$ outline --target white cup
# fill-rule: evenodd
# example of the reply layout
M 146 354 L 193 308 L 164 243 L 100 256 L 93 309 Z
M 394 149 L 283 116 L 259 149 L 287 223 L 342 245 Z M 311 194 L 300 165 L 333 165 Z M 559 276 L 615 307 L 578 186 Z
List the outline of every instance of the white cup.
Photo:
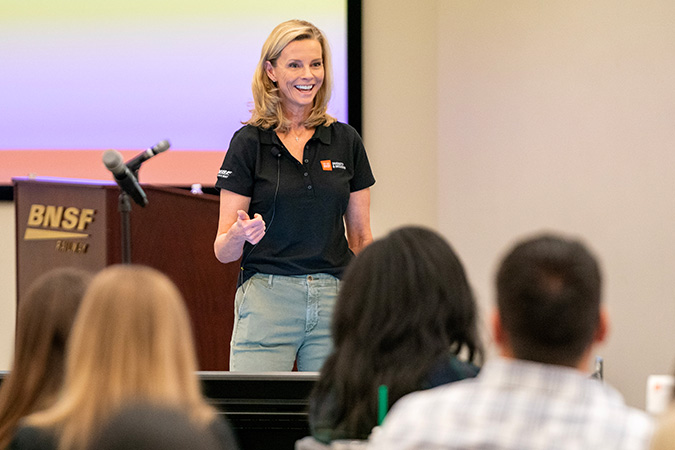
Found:
M 671 375 L 649 375 L 647 380 L 646 399 L 646 410 L 649 414 L 658 415 L 662 414 L 668 407 L 673 397 L 673 391 L 675 384 L 675 378 Z

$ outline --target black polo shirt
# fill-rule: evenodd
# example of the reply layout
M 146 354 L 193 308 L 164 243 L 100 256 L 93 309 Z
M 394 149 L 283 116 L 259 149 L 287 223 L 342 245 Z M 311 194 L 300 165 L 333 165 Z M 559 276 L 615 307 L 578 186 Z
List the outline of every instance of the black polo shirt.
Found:
M 302 162 L 297 161 L 285 147 L 274 131 L 246 125 L 234 134 L 218 175 L 216 187 L 252 198 L 248 213 L 251 218 L 256 213 L 261 214 L 266 224 L 266 234 L 256 246 L 245 243 L 242 261 L 244 272 L 243 282 L 255 273 L 286 275 L 299 275 L 317 273 L 327 273 L 340 277 L 345 267 L 353 256 L 346 239 L 343 219 L 351 193 L 371 186 L 375 182 L 361 138 L 351 126 L 337 122 L 327 127 L 319 126 L 305 147 Z

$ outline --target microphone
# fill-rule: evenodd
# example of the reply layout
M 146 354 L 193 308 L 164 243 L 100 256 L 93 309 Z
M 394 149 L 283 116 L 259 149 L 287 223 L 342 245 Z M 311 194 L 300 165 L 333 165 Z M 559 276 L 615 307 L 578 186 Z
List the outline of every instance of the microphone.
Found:
M 103 162 L 107 168 L 109 170 L 113 173 L 115 180 L 122 190 L 128 194 L 136 203 L 143 207 L 148 203 L 146 195 L 132 172 L 127 165 L 124 164 L 122 155 L 118 151 L 110 149 L 105 151 L 103 155 Z
M 281 153 L 279 149 L 275 146 L 271 148 L 271 151 L 272 155 L 278 158 L 282 157 L 281 156 Z
M 137 172 L 140 167 L 142 163 L 159 153 L 163 152 L 169 149 L 170 143 L 166 140 L 162 140 L 157 144 L 131 159 L 126 164 L 130 171 L 133 173 Z

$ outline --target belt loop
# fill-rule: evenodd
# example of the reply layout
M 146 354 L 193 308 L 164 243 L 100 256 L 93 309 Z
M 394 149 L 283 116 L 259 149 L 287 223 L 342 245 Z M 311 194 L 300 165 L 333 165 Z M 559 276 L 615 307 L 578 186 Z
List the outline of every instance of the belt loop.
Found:
M 273 284 L 273 279 L 274 275 L 270 274 L 268 278 L 268 286 L 271 288 Z

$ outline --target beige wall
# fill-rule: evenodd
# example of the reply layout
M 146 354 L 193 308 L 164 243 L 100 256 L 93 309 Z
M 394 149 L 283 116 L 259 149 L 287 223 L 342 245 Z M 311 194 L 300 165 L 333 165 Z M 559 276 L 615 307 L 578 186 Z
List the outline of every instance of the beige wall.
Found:
M 9 370 L 11 362 L 14 337 L 15 321 L 16 274 L 15 265 L 15 237 L 14 206 L 12 202 L 0 201 L 0 247 L 0 283 L 0 370 Z
M 605 373 L 609 382 L 621 390 L 632 405 L 644 407 L 646 377 L 651 373 L 672 373 L 675 356 L 675 265 L 671 259 L 675 253 L 675 195 L 675 57 L 675 3 L 669 0 L 507 1 L 439 1 L 438 24 L 438 192 L 439 228 L 459 248 L 485 308 L 491 304 L 493 275 L 497 257 L 515 237 L 541 230 L 558 230 L 585 238 L 602 260 L 605 277 L 605 299 L 614 325 L 608 343 L 598 351 L 605 359 Z
M 545 228 L 583 236 L 602 258 L 606 281 L 605 298 L 614 322 L 610 340 L 599 352 L 605 357 L 607 381 L 622 391 L 630 404 L 643 408 L 646 378 L 649 373 L 671 373 L 675 359 L 675 280 L 671 261 L 675 251 L 675 236 L 670 227 L 675 221 L 675 91 L 671 86 L 675 75 L 675 3 L 670 0 L 593 0 L 511 1 L 451 0 L 364 0 L 364 139 L 378 180 L 372 192 L 372 223 L 376 237 L 408 222 L 438 228 L 460 252 L 485 312 L 491 307 L 491 282 L 497 258 L 515 237 Z M 0 296 L 0 369 L 8 365 L 14 313 L 14 274 L 5 269 Z M 2 267 L 14 268 L 13 234 L 4 231 L 0 243 Z M 1 228 L 13 231 L 13 215 L 0 203 Z
M 364 0 L 363 6 L 363 90 L 364 94 L 363 127 L 364 140 L 377 182 L 372 191 L 372 227 L 376 236 L 384 233 L 398 224 L 423 223 L 435 228 L 438 222 L 437 175 L 438 148 L 437 137 L 437 47 L 436 36 L 437 20 L 435 2 L 424 2 L 425 8 L 417 2 L 405 0 Z
M 461 253 L 486 316 L 492 304 L 492 278 L 498 258 L 514 238 L 542 230 L 554 230 L 583 237 L 601 258 L 605 276 L 605 298 L 612 321 L 611 337 L 597 352 L 604 357 L 607 381 L 619 389 L 633 406 L 644 407 L 646 377 L 652 373 L 672 373 L 675 361 L 675 280 L 671 259 L 675 251 L 675 236 L 670 229 L 675 220 L 675 90 L 671 87 L 675 74 L 675 4 L 669 0 L 528 1 L 435 0 L 423 2 L 364 0 L 364 137 L 378 180 L 373 190 L 373 230 L 377 237 L 397 226 L 409 223 L 425 224 L 441 231 Z

